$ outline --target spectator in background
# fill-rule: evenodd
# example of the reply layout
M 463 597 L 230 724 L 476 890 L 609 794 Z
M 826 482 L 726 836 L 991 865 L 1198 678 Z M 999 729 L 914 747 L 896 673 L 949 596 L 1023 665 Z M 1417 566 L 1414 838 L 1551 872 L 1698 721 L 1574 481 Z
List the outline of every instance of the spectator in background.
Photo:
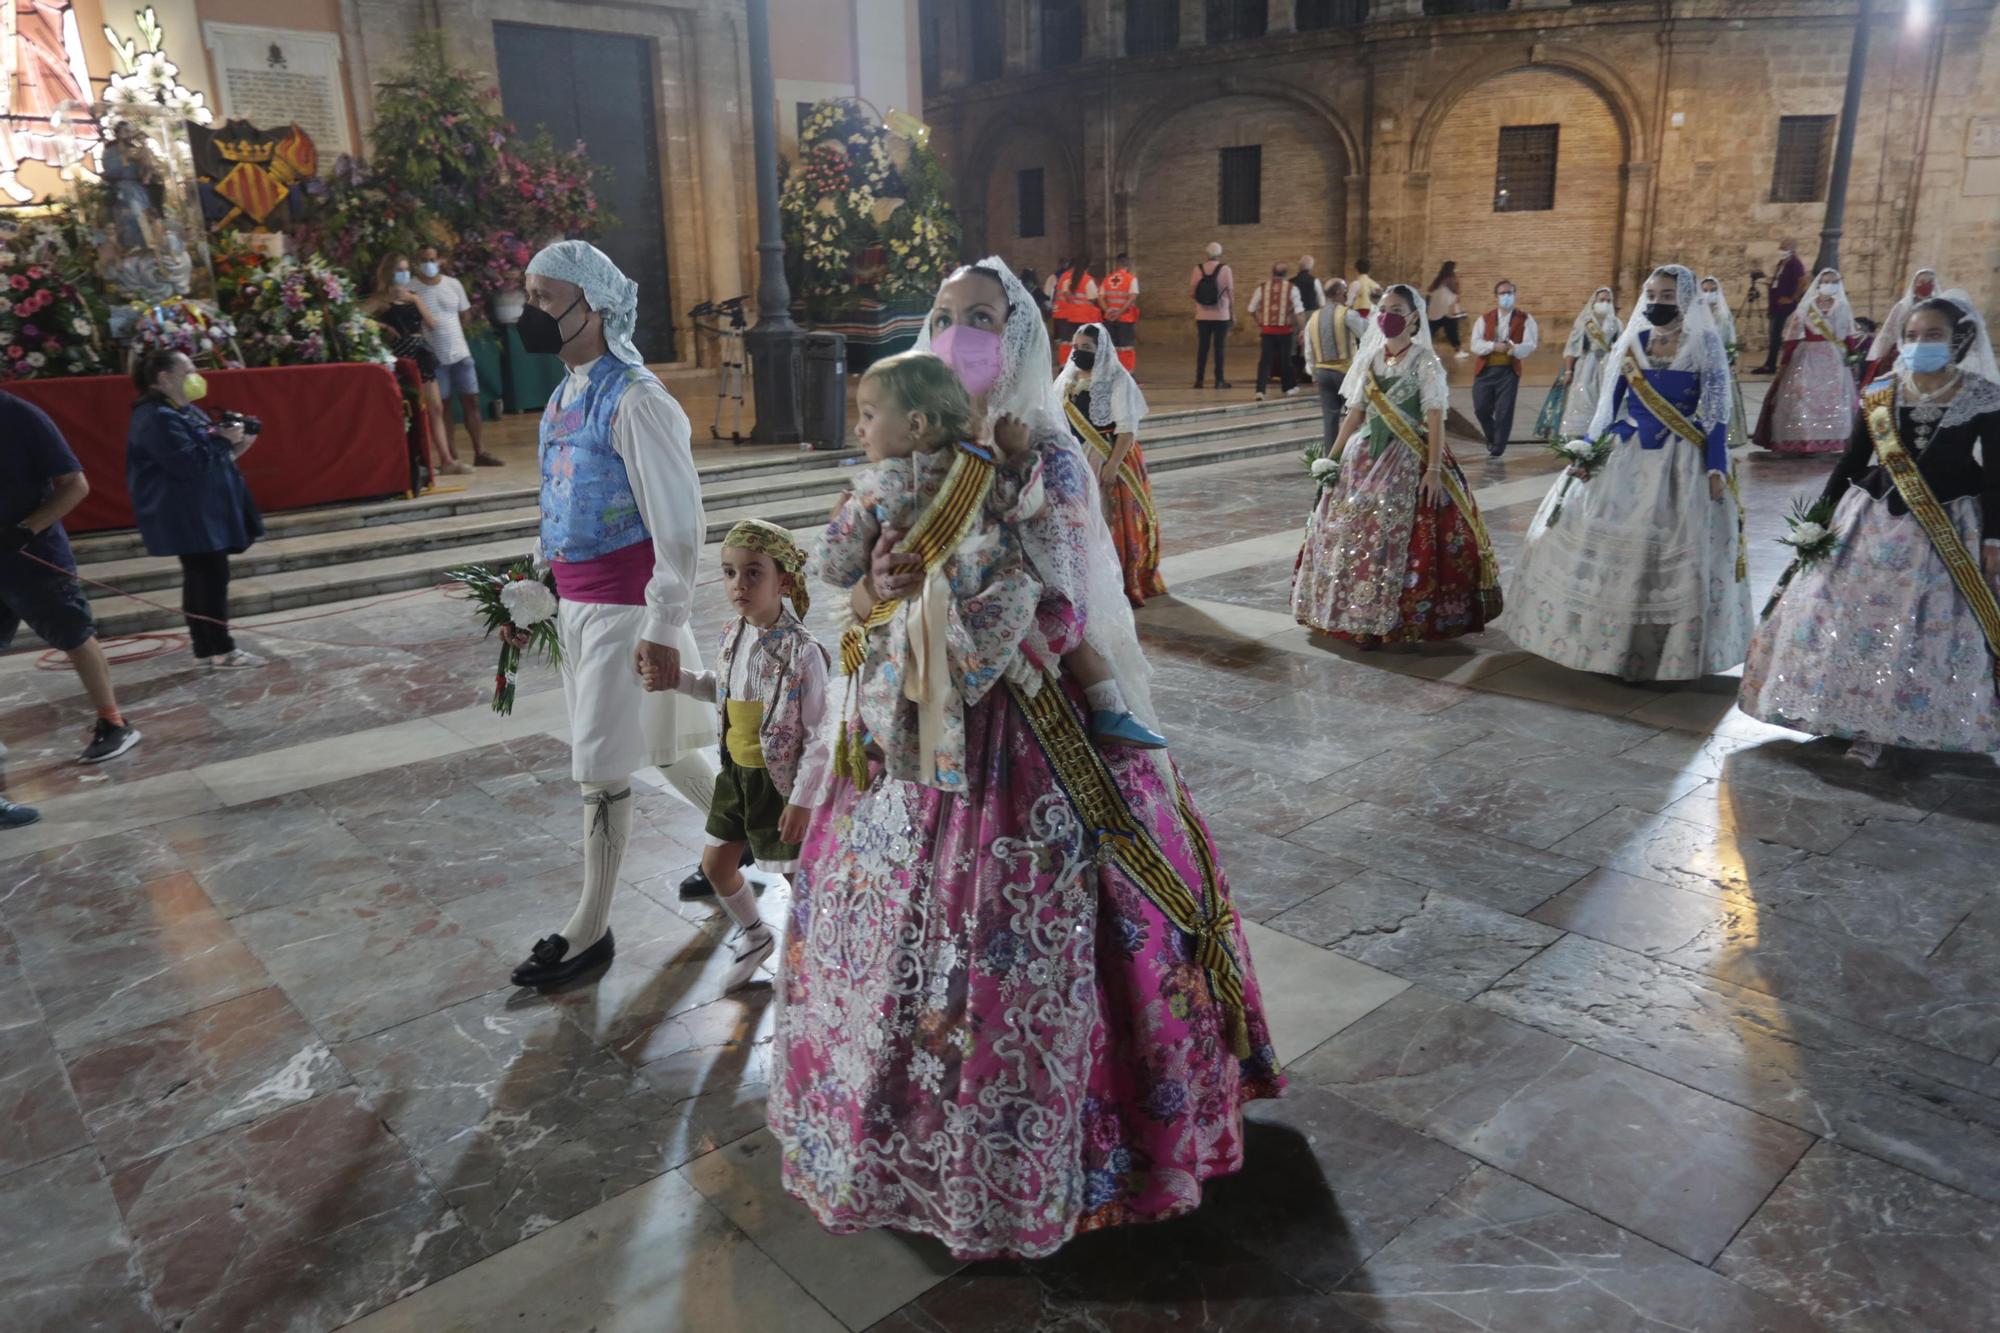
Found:
M 472 307 L 463 285 L 456 278 L 442 273 L 437 248 L 428 244 L 419 250 L 417 274 L 411 290 L 423 308 L 426 319 L 425 335 L 438 361 L 437 378 L 442 398 L 457 398 L 473 447 L 475 465 L 500 467 L 502 460 L 483 451 L 477 372 L 464 330 Z M 445 452 L 455 457 L 447 435 Z
M 1494 285 L 1495 305 L 1473 323 L 1470 348 L 1476 357 L 1473 396 L 1475 414 L 1482 429 L 1490 458 L 1503 456 L 1510 440 L 1523 360 L 1538 348 L 1539 328 L 1534 316 L 1516 308 L 1516 286 L 1504 278 Z
M 428 424 L 429 464 L 433 477 L 472 472 L 471 466 L 456 460 L 450 449 L 448 423 L 437 379 L 438 361 L 425 336 L 432 323 L 431 316 L 412 291 L 412 272 L 407 255 L 390 254 L 376 267 L 374 291 L 361 303 L 363 311 L 385 328 L 385 340 L 392 355 L 413 361 L 421 376 L 421 403 Z
M 1291 353 L 1303 320 L 1303 306 L 1299 291 L 1287 276 L 1287 266 L 1281 261 L 1273 265 L 1270 279 L 1251 292 L 1248 313 L 1260 323 L 1261 345 L 1255 392 L 1258 400 L 1265 399 L 1267 386 L 1273 374 L 1280 380 L 1286 397 L 1296 393 L 1298 388 Z
M 1366 256 L 1356 260 L 1357 277 L 1348 284 L 1349 303 L 1351 307 L 1366 320 L 1371 316 L 1376 303 L 1384 287 L 1370 276 L 1370 261 Z
M 1067 359 L 1070 341 L 1076 331 L 1101 320 L 1098 281 L 1089 271 L 1087 259 L 1078 258 L 1065 265 L 1055 276 L 1055 291 L 1053 302 L 1056 354 L 1059 359 Z
M 1020 277 L 1032 296 L 1044 320 L 1049 318 L 1051 309 L 1048 295 L 1043 291 L 1041 278 L 1033 267 L 1029 266 L 1021 270 Z
M 1463 349 L 1458 321 L 1464 316 L 1459 297 L 1459 282 L 1454 261 L 1445 261 L 1427 292 L 1427 317 L 1434 333 L 1441 330 L 1453 349 L 1455 359 L 1465 359 L 1469 354 Z
M 1805 266 L 1796 254 L 1796 240 L 1785 238 L 1779 241 L 1780 260 L 1770 282 L 1768 305 L 1770 326 L 1766 360 L 1751 373 L 1776 374 L 1777 362 L 1784 345 L 1786 326 L 1807 290 L 1807 276 Z
M 8 647 L 24 622 L 51 647 L 68 656 L 98 717 L 90 740 L 78 760 L 96 764 L 123 754 L 139 742 L 140 732 L 125 721 L 116 701 L 107 660 L 97 639 L 90 607 L 76 578 L 74 561 L 61 520 L 87 496 L 90 487 L 76 458 L 50 419 L 40 409 L 13 395 L 0 392 L 0 650 Z M 35 812 L 9 803 L 0 806 L 0 828 L 34 822 Z
M 1216 390 L 1231 388 L 1225 376 L 1224 361 L 1227 337 L 1232 321 L 1233 272 L 1223 260 L 1223 247 L 1216 241 L 1207 247 L 1205 260 L 1196 266 L 1190 277 L 1190 295 L 1194 302 L 1198 337 L 1197 368 L 1193 388 L 1201 389 L 1211 345 L 1214 351 Z
M 192 402 L 205 395 L 206 385 L 185 353 L 157 349 L 140 357 L 132 376 L 141 394 L 128 425 L 127 482 L 137 525 L 149 555 L 178 557 L 183 569 L 183 606 L 196 661 L 212 670 L 261 666 L 263 660 L 236 647 L 228 628 L 229 555 L 243 552 L 264 533 L 261 518 L 235 460 L 255 442 L 239 422 L 217 426 Z

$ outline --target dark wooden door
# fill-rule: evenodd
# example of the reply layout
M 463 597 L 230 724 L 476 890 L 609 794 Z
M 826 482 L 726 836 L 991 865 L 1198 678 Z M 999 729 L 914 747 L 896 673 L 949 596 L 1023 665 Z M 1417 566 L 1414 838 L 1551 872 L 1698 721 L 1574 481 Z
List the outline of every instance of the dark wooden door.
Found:
M 502 107 L 523 135 L 545 130 L 559 148 L 582 139 L 592 160 L 609 168 L 609 180 L 600 182 L 599 201 L 614 212 L 618 222 L 593 239 L 640 288 L 635 343 L 648 362 L 674 360 L 673 311 L 669 289 L 652 48 L 645 38 L 512 23 L 495 23 Z

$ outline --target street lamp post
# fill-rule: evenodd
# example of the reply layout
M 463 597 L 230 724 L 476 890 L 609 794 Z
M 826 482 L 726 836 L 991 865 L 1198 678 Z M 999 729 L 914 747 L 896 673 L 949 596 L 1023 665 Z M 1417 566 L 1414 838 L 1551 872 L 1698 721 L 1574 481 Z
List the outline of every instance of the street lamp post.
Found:
M 791 295 L 784 271 L 784 246 L 779 212 L 774 79 L 771 62 L 768 0 L 747 0 L 747 30 L 752 97 L 759 264 L 756 323 L 744 338 L 753 370 L 755 421 L 750 437 L 757 443 L 798 443 L 804 439 L 805 333 L 790 317 Z
M 1844 98 L 1828 185 L 1827 201 L 1814 273 L 1840 267 L 1840 240 L 1843 232 L 1845 204 L 1869 40 L 1872 0 L 1859 0 L 1859 14 L 1852 44 Z

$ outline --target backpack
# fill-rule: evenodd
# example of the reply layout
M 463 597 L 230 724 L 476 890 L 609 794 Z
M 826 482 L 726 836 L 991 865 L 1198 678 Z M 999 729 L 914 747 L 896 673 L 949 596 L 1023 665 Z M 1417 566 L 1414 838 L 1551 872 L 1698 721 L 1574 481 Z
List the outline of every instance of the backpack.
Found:
M 1216 275 L 1217 270 L 1208 266 L 1219 261 L 1209 261 L 1203 267 L 1203 273 L 1194 286 L 1193 297 L 1197 304 L 1212 307 L 1220 303 L 1221 292 Z

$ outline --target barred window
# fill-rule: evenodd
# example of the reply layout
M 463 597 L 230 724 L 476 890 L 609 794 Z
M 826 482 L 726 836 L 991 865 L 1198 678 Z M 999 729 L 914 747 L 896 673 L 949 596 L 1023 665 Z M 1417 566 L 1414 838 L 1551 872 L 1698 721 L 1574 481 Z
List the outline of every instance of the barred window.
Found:
M 1005 50 L 1006 40 L 1004 7 L 997 3 L 977 3 L 967 6 L 971 19 L 972 80 L 976 82 L 986 82 L 1002 78 L 1005 71 Z
M 1295 25 L 1298 31 L 1309 31 L 1346 28 L 1362 25 L 1368 20 L 1369 0 L 1296 0 Z
M 1253 225 L 1259 223 L 1261 215 L 1261 145 L 1222 148 L 1220 152 L 1219 225 Z
M 1499 131 L 1494 203 L 1494 212 L 1545 211 L 1555 208 L 1559 124 L 1525 126 L 1502 126 Z
M 1039 238 L 1045 236 L 1044 168 L 1021 169 L 1017 174 L 1017 236 L 1022 239 Z
M 1055 69 L 1079 63 L 1083 55 L 1085 15 L 1082 0 L 1041 0 L 1041 68 Z
M 1836 117 L 1829 115 L 1781 116 L 1770 196 L 1770 202 L 1817 202 L 1825 197 L 1830 151 Z
M 1180 0 L 1127 0 L 1125 46 L 1126 54 L 1135 56 L 1173 50 L 1178 47 L 1180 36 Z
M 1206 38 L 1209 44 L 1219 44 L 1232 41 L 1263 36 L 1267 30 L 1268 0 L 1206 0 Z

